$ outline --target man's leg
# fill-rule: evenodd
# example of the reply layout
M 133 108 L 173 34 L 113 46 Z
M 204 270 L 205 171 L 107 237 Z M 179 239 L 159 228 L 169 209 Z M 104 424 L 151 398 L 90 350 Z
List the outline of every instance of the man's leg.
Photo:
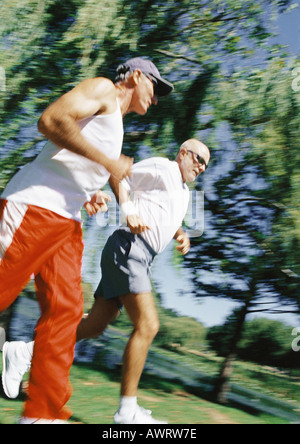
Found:
M 123 358 L 123 366 L 121 388 L 120 406 L 114 417 L 114 422 L 120 424 L 164 424 L 166 423 L 155 419 L 151 416 L 151 411 L 144 409 L 137 404 L 137 389 L 147 356 L 149 348 L 159 328 L 159 323 L 156 309 L 153 298 L 151 293 L 143 293 L 141 294 L 130 294 L 119 298 L 125 307 L 134 326 L 134 329 L 126 347 Z
M 64 241 L 70 230 L 74 221 L 70 221 L 47 210 L 33 206 L 17 203 L 0 199 L 0 312 L 9 307 L 29 281 L 32 274 L 39 271 L 40 267 L 47 261 Z
M 5 350 L 3 350 L 3 362 L 4 362 L 2 378 L 3 387 L 6 395 L 10 398 L 15 398 L 19 395 L 20 387 L 24 374 L 30 370 L 33 353 L 34 341 L 27 343 L 21 341 L 5 342 Z M 106 301 L 102 296 L 97 296 L 90 312 L 87 317 L 82 319 L 77 329 L 77 334 L 76 341 L 96 337 L 102 334 L 108 324 L 115 320 L 120 313 L 120 311 L 115 300 L 110 300 Z
M 33 269 L 32 258 L 37 254 L 31 254 L 30 232 L 26 239 L 26 235 L 30 226 L 30 221 L 28 217 L 28 206 L 23 204 L 17 204 L 0 199 L 0 312 L 5 310 L 11 305 L 28 282 Z
M 133 324 L 134 329 L 125 349 L 123 360 L 123 365 L 121 389 L 121 396 L 134 397 L 137 395 L 137 390 L 140 378 L 144 367 L 148 352 L 150 346 L 159 329 L 159 321 L 153 297 L 151 293 L 143 293 L 141 294 L 129 294 L 120 298 Z
M 71 416 L 71 412 L 65 406 L 71 394 L 71 387 L 69 383 L 69 372 L 73 361 L 77 327 L 82 317 L 83 309 L 83 301 L 81 283 L 81 263 L 83 246 L 81 228 L 80 224 L 72 221 L 63 243 L 41 268 L 35 279 L 37 290 L 37 296 L 42 313 L 35 330 L 35 339 L 28 391 L 28 399 L 25 404 L 23 416 L 30 418 L 59 419 L 64 420 Z
M 110 323 L 116 319 L 120 313 L 120 311 L 118 307 L 115 299 L 106 300 L 101 296 L 96 296 L 93 306 L 87 317 L 82 319 L 77 329 L 77 341 L 84 339 L 92 338 L 101 335 L 108 325 Z

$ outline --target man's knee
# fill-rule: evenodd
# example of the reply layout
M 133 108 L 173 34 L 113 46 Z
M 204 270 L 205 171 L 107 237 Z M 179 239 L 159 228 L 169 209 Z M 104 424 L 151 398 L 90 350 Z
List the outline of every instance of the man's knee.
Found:
M 159 329 L 159 321 L 155 304 L 153 297 L 151 293 L 142 293 L 138 294 L 129 294 L 119 298 L 120 299 L 126 310 L 133 324 L 135 332 L 138 332 L 141 337 L 151 343 L 157 333 Z
M 151 343 L 157 334 L 159 330 L 159 321 L 157 317 L 152 317 L 154 318 L 150 318 L 140 319 L 140 322 L 135 326 L 135 330 L 136 330 L 141 334 L 144 339 Z

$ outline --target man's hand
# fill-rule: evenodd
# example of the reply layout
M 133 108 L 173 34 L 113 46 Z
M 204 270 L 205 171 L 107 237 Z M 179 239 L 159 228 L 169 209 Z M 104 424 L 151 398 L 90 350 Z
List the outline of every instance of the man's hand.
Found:
M 141 218 L 137 215 L 129 215 L 127 218 L 127 225 L 130 229 L 133 234 L 140 234 L 145 231 L 150 229 L 148 225 L 144 222 L 142 218 Z
M 188 236 L 184 231 L 180 230 L 180 232 L 176 238 L 175 236 L 175 240 L 181 245 L 176 246 L 176 249 L 184 255 L 185 255 L 189 252 L 190 248 L 190 241 Z
M 104 212 L 108 211 L 107 202 L 111 200 L 110 196 L 101 190 L 99 190 L 91 199 L 91 201 L 85 203 L 84 206 L 89 215 L 90 216 L 91 216 L 99 212 Z

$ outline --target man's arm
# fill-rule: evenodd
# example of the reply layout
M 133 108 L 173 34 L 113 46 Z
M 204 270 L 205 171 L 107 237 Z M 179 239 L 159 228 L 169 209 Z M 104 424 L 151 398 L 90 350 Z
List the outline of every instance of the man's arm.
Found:
M 115 195 L 120 207 L 123 216 L 127 222 L 127 226 L 129 227 L 132 233 L 136 234 L 140 234 L 148 229 L 150 229 L 148 225 L 144 222 L 142 218 L 140 218 L 134 205 L 130 199 L 129 191 L 123 186 L 121 182 L 114 177 L 110 176 L 109 183 Z
M 63 95 L 46 109 L 39 120 L 38 125 L 38 130 L 59 147 L 67 149 L 75 153 L 83 156 L 102 165 L 112 174 L 121 179 L 127 176 L 134 160 L 122 155 L 118 161 L 112 160 L 98 150 L 89 142 L 84 137 L 78 124 L 78 121 L 96 114 L 110 114 L 114 112 L 117 106 L 115 85 L 109 80 L 102 78 L 86 79 L 70 91 Z
M 129 193 L 125 187 L 122 184 L 119 179 L 114 176 L 110 176 L 109 180 L 109 184 L 114 194 L 119 205 L 120 207 L 121 205 L 121 204 L 125 202 L 130 201 Z
M 176 249 L 182 253 L 184 255 L 185 255 L 189 252 L 190 246 L 190 241 L 188 235 L 184 232 L 182 228 L 180 227 L 177 231 L 174 236 L 174 239 L 181 244 L 177 246 Z

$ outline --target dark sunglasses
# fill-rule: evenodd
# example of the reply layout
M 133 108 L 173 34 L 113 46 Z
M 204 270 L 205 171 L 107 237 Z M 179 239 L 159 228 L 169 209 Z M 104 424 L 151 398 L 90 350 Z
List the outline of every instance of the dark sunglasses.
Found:
M 206 170 L 207 166 L 207 164 L 203 157 L 202 157 L 193 151 L 191 150 L 186 150 L 194 155 L 193 156 L 197 157 L 196 158 L 198 163 L 202 166 L 204 165 Z
M 154 88 L 154 94 L 158 96 L 158 83 L 157 79 L 150 74 L 148 73 L 143 72 L 143 73 L 148 79 L 152 81 Z

